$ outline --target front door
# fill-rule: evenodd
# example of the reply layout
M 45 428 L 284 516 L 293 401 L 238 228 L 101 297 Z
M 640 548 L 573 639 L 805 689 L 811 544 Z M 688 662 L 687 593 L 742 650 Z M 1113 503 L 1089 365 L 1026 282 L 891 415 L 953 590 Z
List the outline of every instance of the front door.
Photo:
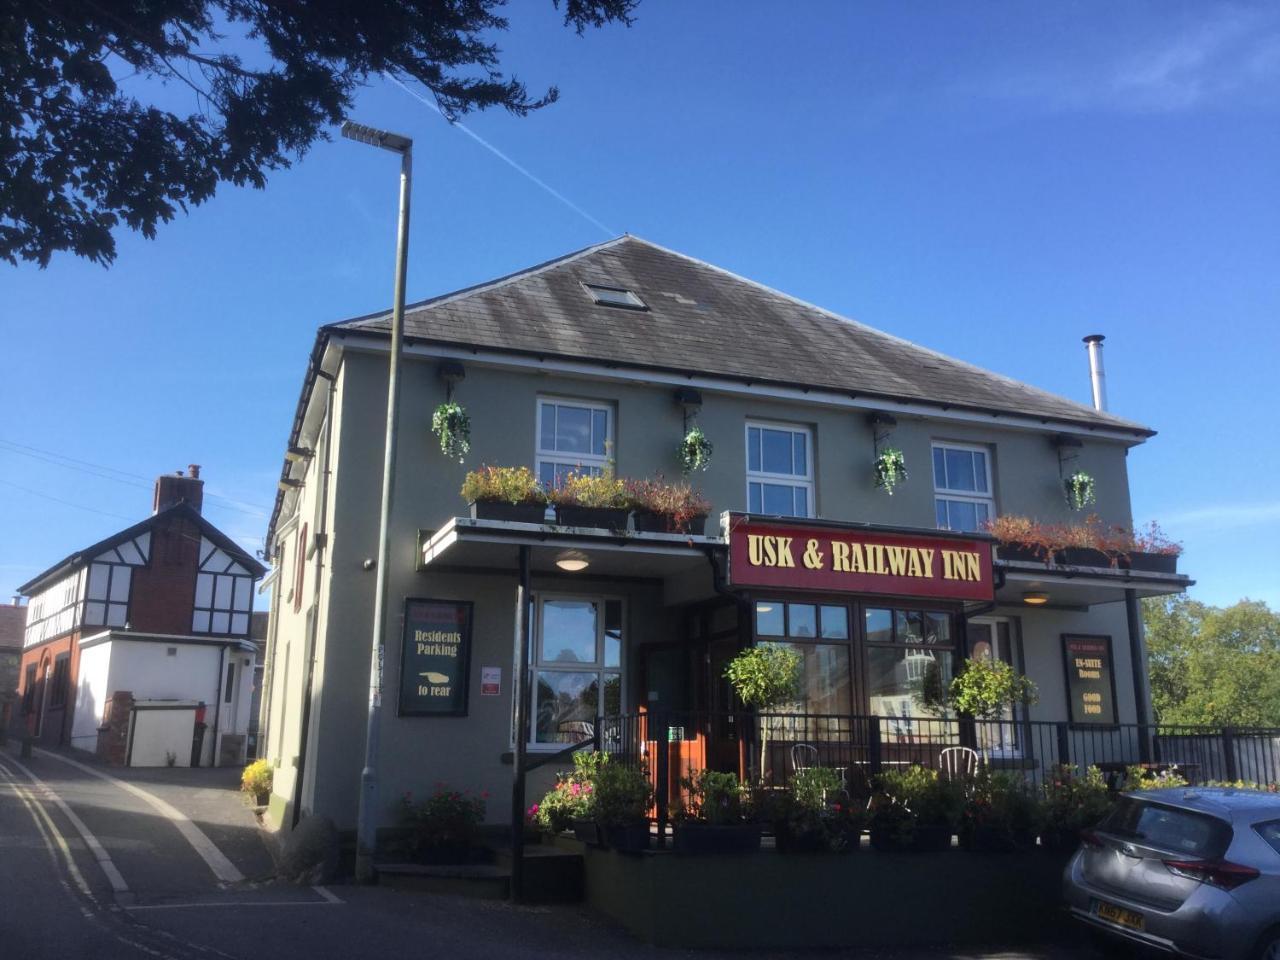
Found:
M 1012 633 L 1008 619 L 972 619 L 967 625 L 971 659 L 997 659 L 1017 669 L 1012 646 Z M 1022 754 L 1018 727 L 1020 719 L 1017 708 L 1011 704 L 1004 708 L 999 717 L 989 721 L 977 721 L 975 726 L 979 751 L 991 756 L 1016 757 Z

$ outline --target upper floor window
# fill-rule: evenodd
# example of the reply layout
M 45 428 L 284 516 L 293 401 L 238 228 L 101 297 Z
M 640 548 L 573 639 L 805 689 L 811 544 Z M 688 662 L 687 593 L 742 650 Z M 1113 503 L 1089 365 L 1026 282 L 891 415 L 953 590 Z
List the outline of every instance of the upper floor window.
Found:
M 985 522 L 993 518 L 995 514 L 991 477 L 989 451 L 985 447 L 945 443 L 934 443 L 932 448 L 935 494 L 936 522 L 940 529 L 970 532 L 981 531 Z
M 538 403 L 538 424 L 536 470 L 539 482 L 546 488 L 558 486 L 568 474 L 575 472 L 597 475 L 605 470 L 611 456 L 613 433 L 611 408 L 607 405 L 587 402 L 539 398 Z
M 808 427 L 748 422 L 747 427 L 747 503 L 749 512 L 770 515 L 809 517 L 813 511 L 812 435 Z
M 248 635 L 252 610 L 253 578 L 246 569 L 206 538 L 202 538 L 200 549 L 200 566 L 197 574 L 193 620 L 193 633 Z

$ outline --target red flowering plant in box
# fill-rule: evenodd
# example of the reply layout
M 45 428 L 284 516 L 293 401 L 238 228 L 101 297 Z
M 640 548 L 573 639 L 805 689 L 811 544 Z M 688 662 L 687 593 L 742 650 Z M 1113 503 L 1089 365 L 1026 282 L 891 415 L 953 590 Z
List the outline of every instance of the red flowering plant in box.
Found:
M 641 531 L 682 533 L 701 532 L 693 527 L 706 519 L 710 506 L 705 497 L 688 483 L 668 484 L 660 476 L 650 479 L 631 479 L 623 481 L 635 515 L 636 528 Z
M 412 793 L 405 793 L 401 800 L 401 822 L 405 830 L 405 840 L 409 855 L 429 862 L 466 862 L 476 834 L 485 817 L 487 792 L 474 794 L 469 791 L 457 791 L 440 782 L 429 797 L 419 802 L 414 801 Z
M 557 833 L 570 829 L 574 821 L 592 820 L 595 816 L 595 778 L 600 767 L 608 761 L 608 754 L 583 751 L 574 755 L 575 769 L 571 772 L 559 773 L 555 786 L 529 810 L 537 826 L 542 830 Z
M 1042 788 L 1039 831 L 1042 846 L 1055 849 L 1074 849 L 1079 839 L 1079 831 L 1095 827 L 1110 810 L 1113 798 L 1104 775 L 1098 767 L 1090 766 L 1083 770 L 1071 764 L 1059 764 L 1051 768 Z

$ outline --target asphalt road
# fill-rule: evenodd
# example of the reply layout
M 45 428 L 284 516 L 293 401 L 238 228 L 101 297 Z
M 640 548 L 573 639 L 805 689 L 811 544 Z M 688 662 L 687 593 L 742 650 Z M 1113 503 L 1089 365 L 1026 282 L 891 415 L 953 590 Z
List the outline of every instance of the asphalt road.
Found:
M 13 748 L 0 750 L 0 957 L 27 960 L 52 958 L 187 960 L 258 960 L 262 958 L 447 957 L 451 960 L 498 957 L 556 960 L 602 956 L 624 960 L 690 956 L 710 960 L 742 954 L 663 950 L 640 944 L 624 931 L 584 909 L 572 907 L 516 907 L 504 903 L 354 886 L 308 889 L 270 881 L 270 857 L 252 815 L 235 791 L 234 770 L 121 771 L 115 768 L 77 767 L 46 753 L 21 761 Z M 1076 945 L 1029 952 L 933 951 L 846 951 L 818 954 L 894 960 L 1023 960 L 1083 960 L 1091 955 Z M 760 960 L 785 954 L 754 954 Z

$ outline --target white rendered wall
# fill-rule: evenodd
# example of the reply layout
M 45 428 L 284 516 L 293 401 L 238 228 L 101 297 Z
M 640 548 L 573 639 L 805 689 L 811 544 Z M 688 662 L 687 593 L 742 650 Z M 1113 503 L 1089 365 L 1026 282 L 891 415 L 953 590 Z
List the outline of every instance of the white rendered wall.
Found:
M 75 710 L 71 738 L 71 746 L 86 751 L 96 751 L 98 728 L 107 702 L 112 692 L 109 675 L 113 642 L 109 641 L 81 650 L 77 692 L 75 696 Z

